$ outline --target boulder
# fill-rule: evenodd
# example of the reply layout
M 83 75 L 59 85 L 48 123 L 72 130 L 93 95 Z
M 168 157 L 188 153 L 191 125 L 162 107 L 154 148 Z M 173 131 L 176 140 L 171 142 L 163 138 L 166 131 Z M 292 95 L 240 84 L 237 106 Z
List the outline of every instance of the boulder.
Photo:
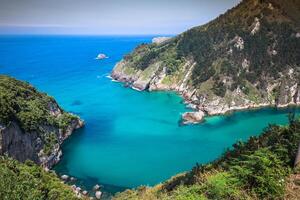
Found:
M 96 199 L 100 199 L 102 195 L 102 192 L 100 191 L 96 191 L 95 195 Z
M 99 190 L 100 189 L 100 185 L 96 184 L 93 188 L 93 190 Z
M 182 115 L 183 124 L 193 124 L 200 123 L 203 119 L 203 118 L 205 115 L 203 111 L 199 111 L 195 112 L 187 112 Z
M 70 181 L 73 181 L 71 182 L 76 181 L 76 178 L 72 177 L 70 177 Z
M 82 193 L 82 194 L 86 196 L 88 193 L 85 189 Z
M 81 190 L 81 188 L 80 187 L 76 187 L 76 191 L 79 193 Z
M 67 175 L 62 175 L 61 178 L 62 180 L 67 181 L 69 178 L 69 176 Z

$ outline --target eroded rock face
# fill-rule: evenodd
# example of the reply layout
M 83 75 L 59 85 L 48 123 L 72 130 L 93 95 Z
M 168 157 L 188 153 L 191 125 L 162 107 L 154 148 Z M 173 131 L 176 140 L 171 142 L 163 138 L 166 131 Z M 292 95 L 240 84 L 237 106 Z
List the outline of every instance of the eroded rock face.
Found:
M 35 133 L 31 134 L 26 134 L 20 129 L 19 125 L 15 122 L 11 122 L 8 126 L 4 126 L 0 129 L 1 145 L 1 149 L 0 154 L 6 154 L 13 157 L 18 160 L 22 162 L 26 161 L 28 159 L 33 161 L 37 163 L 39 162 L 39 158 L 36 152 L 40 152 L 39 151 L 42 147 L 41 141 Z
M 118 64 L 113 71 L 112 76 L 115 79 L 119 81 L 129 83 L 135 90 L 147 90 L 151 91 L 156 90 L 172 90 L 178 92 L 183 97 L 185 102 L 193 109 L 198 110 L 195 112 L 182 114 L 183 124 L 196 123 L 203 120 L 204 115 L 215 115 L 224 114 L 231 111 L 270 106 L 284 107 L 290 105 L 295 105 L 300 104 L 300 87 L 298 83 L 298 71 L 297 73 L 292 69 L 282 74 L 282 78 L 275 80 L 271 80 L 270 83 L 266 80 L 267 85 L 265 89 L 265 97 L 261 97 L 254 101 L 252 100 L 239 88 L 229 94 L 231 100 L 218 96 L 209 97 L 206 91 L 197 94 L 197 89 L 189 85 L 188 81 L 190 78 L 195 63 L 191 61 L 187 61 L 183 66 L 184 71 L 181 79 L 176 82 L 166 83 L 164 81 L 167 76 L 166 67 L 159 68 L 159 64 L 156 64 L 156 68 L 152 67 L 151 73 L 145 78 L 140 71 L 130 74 L 125 74 L 124 71 L 129 71 L 127 65 L 122 60 L 121 64 Z M 251 65 L 249 60 L 245 59 L 244 60 L 242 68 L 247 69 Z M 278 91 L 276 93 L 276 98 L 274 98 L 274 93 L 276 87 Z M 237 39 L 237 41 L 241 41 L 241 39 Z
M 1 155 L 5 154 L 18 160 L 22 162 L 27 160 L 31 160 L 38 164 L 42 165 L 44 167 L 49 169 L 59 161 L 62 154 L 60 146 L 65 139 L 71 135 L 74 130 L 79 128 L 84 125 L 83 121 L 77 119 L 72 122 L 65 131 L 60 130 L 52 127 L 44 127 L 45 129 L 58 134 L 58 140 L 54 147 L 49 154 L 46 155 L 43 150 L 45 144 L 36 132 L 25 133 L 16 122 L 10 122 L 8 126 L 1 125 L 0 132 L 0 153 Z
M 122 60 L 121 61 L 117 63 L 111 74 L 112 79 L 116 80 L 117 81 L 123 82 L 130 83 L 130 84 L 137 80 L 139 76 L 139 72 L 137 71 L 132 70 L 131 74 L 129 71 L 127 66 L 126 68 L 126 61 Z
M 300 104 L 300 86 L 298 82 L 297 77 L 294 77 L 294 70 L 290 70 L 289 72 L 289 76 L 290 76 L 288 79 L 284 78 L 280 83 L 278 94 L 278 95 L 276 99 L 276 105 L 279 107 L 284 107 L 288 105 L 299 104 Z
M 190 86 L 188 82 L 195 63 L 188 61 L 183 65 L 184 73 L 181 80 L 165 84 L 164 80 L 167 76 L 166 69 L 157 67 L 152 72 L 147 78 L 144 78 L 140 72 L 130 75 L 121 73 L 128 67 L 124 63 L 115 68 L 112 74 L 112 77 L 119 81 L 130 83 L 133 88 L 139 90 L 147 90 L 151 91 L 156 90 L 172 90 L 178 92 L 183 97 L 185 102 L 193 109 L 197 110 L 197 112 L 186 113 L 182 116 L 183 124 L 197 123 L 202 120 L 205 115 L 215 115 L 224 114 L 231 111 L 247 109 L 270 106 L 284 107 L 290 105 L 300 105 L 300 86 L 298 83 L 298 73 L 291 69 L 282 74 L 280 79 L 276 80 L 266 80 L 265 97 L 260 97 L 255 101 L 251 100 L 248 96 L 244 94 L 240 87 L 229 94 L 231 100 L 226 99 L 226 98 L 214 95 L 213 97 L 209 96 L 205 91 L 197 94 L 197 89 Z M 247 69 L 250 65 L 250 61 L 244 58 L 243 68 Z M 276 97 L 274 97 L 274 93 L 276 93 Z M 277 93 L 273 91 L 278 90 Z

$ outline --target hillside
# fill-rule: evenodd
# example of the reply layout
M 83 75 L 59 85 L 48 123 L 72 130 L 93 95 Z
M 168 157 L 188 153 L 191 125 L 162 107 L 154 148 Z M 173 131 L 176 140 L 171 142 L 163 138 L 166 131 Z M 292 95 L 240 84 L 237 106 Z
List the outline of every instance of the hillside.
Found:
M 27 160 L 31 160 L 38 164 L 42 165 L 43 167 L 50 168 L 59 161 L 61 154 L 60 146 L 62 143 L 74 130 L 83 126 L 83 122 L 78 117 L 66 112 L 62 110 L 53 98 L 45 94 L 39 92 L 29 84 L 4 75 L 0 75 L 0 155 L 7 155 L 23 162 Z
M 222 114 L 232 110 L 245 109 L 253 107 L 270 106 L 283 107 L 289 105 L 300 104 L 300 2 L 296 0 L 243 0 L 242 2 L 214 20 L 204 25 L 193 28 L 173 38 L 149 44 L 141 44 L 131 53 L 125 56 L 114 68 L 111 75 L 113 79 L 126 83 L 138 90 L 173 90 L 179 92 L 190 106 L 195 109 L 197 113 L 187 113 L 184 117 L 188 122 L 201 121 L 204 115 Z
M 114 199 L 117 200 L 159 200 L 195 200 L 218 199 L 231 199 L 235 200 L 246 199 L 288 199 L 295 200 L 300 198 L 300 160 L 298 160 L 298 167 L 294 168 L 296 155 L 300 148 L 299 144 L 300 138 L 300 120 L 290 116 L 290 125 L 285 127 L 274 125 L 270 126 L 258 137 L 252 137 L 246 142 L 239 142 L 233 145 L 231 149 L 226 151 L 221 158 L 211 163 L 204 165 L 197 165 L 190 171 L 186 173 L 180 174 L 161 184 L 151 187 L 142 186 L 134 190 L 130 190 L 117 194 Z
M 38 166 L 31 162 L 21 163 L 11 158 L 0 156 L 0 199 L 5 200 L 18 200 L 16 199 L 30 200 L 41 199 L 58 200 L 56 199 L 63 200 L 88 199 L 86 198 L 81 198 L 77 197 L 70 187 L 62 183 L 60 179 L 53 173 L 44 171 L 42 167 Z

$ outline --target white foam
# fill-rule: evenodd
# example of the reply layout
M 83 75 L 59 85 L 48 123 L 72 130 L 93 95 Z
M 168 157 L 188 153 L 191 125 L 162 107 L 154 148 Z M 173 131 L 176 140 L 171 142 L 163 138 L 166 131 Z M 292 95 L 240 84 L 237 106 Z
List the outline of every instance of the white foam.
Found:
M 110 75 L 107 75 L 106 78 L 113 79 Z
M 140 89 L 133 86 L 131 88 L 134 90 L 139 91 L 143 91 L 141 90 Z

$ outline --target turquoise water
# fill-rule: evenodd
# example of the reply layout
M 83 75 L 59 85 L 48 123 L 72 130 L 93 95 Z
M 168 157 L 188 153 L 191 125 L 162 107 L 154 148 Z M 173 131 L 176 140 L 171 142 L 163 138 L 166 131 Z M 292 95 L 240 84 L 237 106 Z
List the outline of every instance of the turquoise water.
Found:
M 259 134 L 269 123 L 287 124 L 286 114 L 290 111 L 295 111 L 295 109 L 276 110 L 271 108 L 237 113 L 227 116 L 219 116 L 207 118 L 206 122 L 200 125 L 188 126 L 179 126 L 180 114 L 187 110 L 182 103 L 182 99 L 174 93 L 168 92 L 138 92 L 111 81 L 107 76 L 117 61 L 125 54 L 129 52 L 139 43 L 151 41 L 152 36 L 134 37 L 90 37 L 52 36 L 0 36 L 0 73 L 11 75 L 19 79 L 28 81 L 39 89 L 55 97 L 62 107 L 66 110 L 77 114 L 86 121 L 86 127 L 73 134 L 71 138 L 64 143 L 63 148 L 64 155 L 61 161 L 54 169 L 60 174 L 67 174 L 78 178 L 78 183 L 89 189 L 96 183 L 104 184 L 104 191 L 112 192 L 141 185 L 153 185 L 165 180 L 178 173 L 191 169 L 197 163 L 204 163 L 214 160 L 219 156 L 237 140 L 245 140 L 251 136 Z M 98 53 L 104 53 L 108 55 L 109 59 L 99 61 L 94 59 Z

